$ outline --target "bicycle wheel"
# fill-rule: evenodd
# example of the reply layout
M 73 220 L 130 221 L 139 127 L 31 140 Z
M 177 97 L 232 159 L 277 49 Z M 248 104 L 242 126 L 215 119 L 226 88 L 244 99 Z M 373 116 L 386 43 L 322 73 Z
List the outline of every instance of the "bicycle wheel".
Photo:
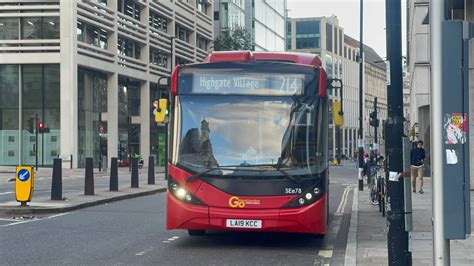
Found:
M 369 200 L 372 205 L 377 206 L 378 204 L 377 194 L 377 189 L 376 185 L 372 184 L 370 187 L 369 194 Z

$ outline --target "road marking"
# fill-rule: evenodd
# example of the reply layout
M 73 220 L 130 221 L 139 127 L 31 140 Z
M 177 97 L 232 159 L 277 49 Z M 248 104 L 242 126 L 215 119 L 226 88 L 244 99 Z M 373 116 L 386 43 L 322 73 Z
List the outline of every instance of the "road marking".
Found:
M 50 216 L 43 218 L 38 219 L 38 218 L 27 220 L 20 221 L 11 223 L 10 224 L 2 225 L 2 227 L 7 227 L 22 224 L 32 222 L 40 221 L 42 220 L 55 218 L 69 214 L 70 213 L 60 213 L 62 214 L 58 214 Z
M 0 221 L 7 221 L 11 222 L 15 222 L 18 220 L 12 219 L 8 219 L 0 218 Z
M 341 201 L 339 205 L 335 214 L 336 215 L 342 215 L 342 214 L 344 211 L 345 207 L 347 203 L 348 196 L 352 188 L 351 186 L 347 186 L 345 189 L 341 198 Z
M 318 254 L 321 257 L 327 258 L 331 258 L 333 254 L 333 250 L 320 250 Z
M 171 237 L 166 240 L 162 241 L 164 243 L 171 243 L 171 242 L 179 239 L 181 237 L 177 236 L 172 236 L 174 237 Z
M 8 192 L 4 192 L 0 193 L 0 195 L 1 195 L 13 194 L 15 192 L 10 192 L 12 191 Z
M 139 252 L 134 255 L 138 256 L 142 256 L 145 255 L 145 254 L 153 249 L 153 247 L 152 247 L 150 248 L 149 248 L 140 252 Z

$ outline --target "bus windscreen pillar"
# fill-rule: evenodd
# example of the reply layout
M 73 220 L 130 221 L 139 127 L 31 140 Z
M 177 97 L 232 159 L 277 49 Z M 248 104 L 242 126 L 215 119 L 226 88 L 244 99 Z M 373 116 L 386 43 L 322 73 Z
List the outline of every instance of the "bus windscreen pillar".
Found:
M 470 33 L 474 28 L 471 24 L 463 21 L 445 21 L 442 28 L 443 32 L 442 49 L 443 74 L 442 91 L 442 117 L 435 117 L 431 119 L 442 119 L 442 143 L 443 169 L 442 173 L 443 183 L 443 204 L 444 238 L 449 240 L 458 239 L 465 239 L 471 232 L 470 187 L 470 170 L 469 165 L 470 161 L 469 148 L 469 85 L 469 45 Z

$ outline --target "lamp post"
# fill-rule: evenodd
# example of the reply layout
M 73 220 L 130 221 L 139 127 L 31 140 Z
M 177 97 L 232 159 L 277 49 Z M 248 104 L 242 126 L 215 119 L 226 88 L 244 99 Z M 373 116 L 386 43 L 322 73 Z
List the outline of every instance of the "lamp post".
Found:
M 363 61 L 364 55 L 363 44 L 363 0 L 360 0 L 360 36 L 359 61 L 359 126 L 358 153 L 359 169 L 358 173 L 359 191 L 363 191 L 363 177 L 362 175 L 364 163 L 363 154 L 364 156 L 363 127 L 363 79 L 363 66 L 364 68 Z

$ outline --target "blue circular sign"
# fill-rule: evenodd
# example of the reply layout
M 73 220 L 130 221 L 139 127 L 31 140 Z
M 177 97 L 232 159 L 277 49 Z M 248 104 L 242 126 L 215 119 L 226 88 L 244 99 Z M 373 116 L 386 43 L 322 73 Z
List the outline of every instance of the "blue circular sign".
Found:
M 18 179 L 23 182 L 25 182 L 29 180 L 30 176 L 30 172 L 26 169 L 22 169 L 18 172 L 17 176 L 18 174 Z

